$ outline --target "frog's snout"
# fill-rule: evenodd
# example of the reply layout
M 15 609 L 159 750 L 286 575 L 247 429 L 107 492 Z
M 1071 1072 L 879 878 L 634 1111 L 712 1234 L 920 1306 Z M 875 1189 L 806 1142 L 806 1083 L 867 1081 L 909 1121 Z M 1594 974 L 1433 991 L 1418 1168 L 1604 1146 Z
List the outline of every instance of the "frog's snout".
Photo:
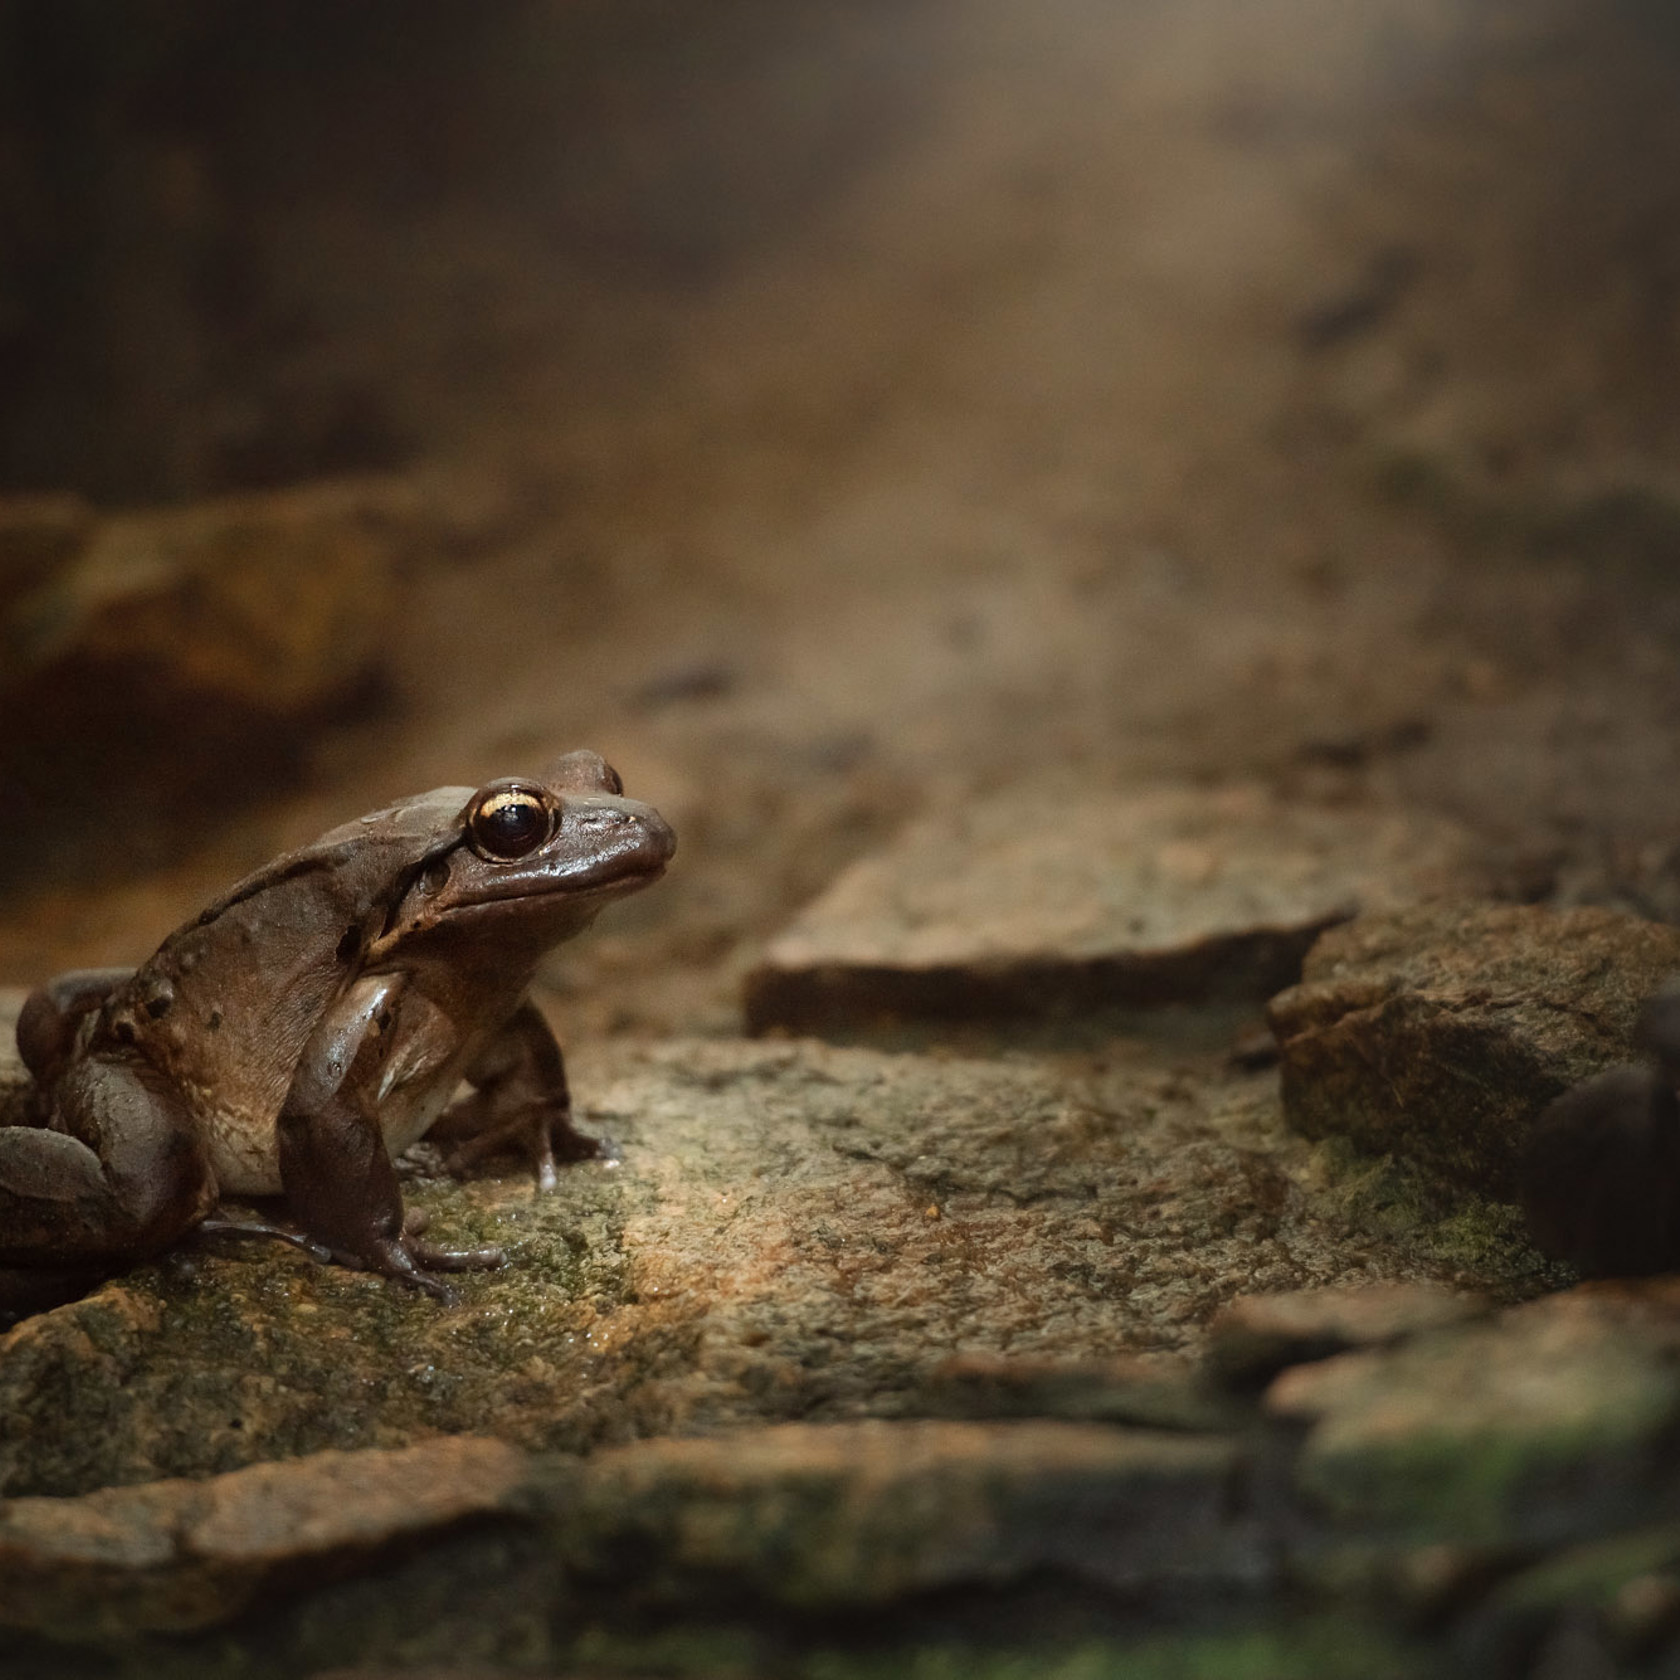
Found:
M 675 852 L 677 844 L 675 832 L 669 824 L 657 811 L 650 807 L 642 807 L 641 820 L 649 849 L 658 857 L 661 863 L 668 862 Z
M 617 796 L 573 802 L 569 801 L 568 821 L 599 843 L 609 845 L 615 854 L 633 853 L 650 871 L 664 867 L 676 850 L 676 837 L 672 828 L 653 807 Z

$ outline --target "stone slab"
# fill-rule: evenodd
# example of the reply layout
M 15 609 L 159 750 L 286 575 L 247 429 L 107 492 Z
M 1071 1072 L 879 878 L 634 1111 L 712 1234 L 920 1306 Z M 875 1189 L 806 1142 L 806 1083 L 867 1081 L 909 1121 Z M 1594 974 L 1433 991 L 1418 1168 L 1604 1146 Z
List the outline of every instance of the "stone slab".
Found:
M 556 1533 L 563 1560 L 574 1577 L 635 1591 L 639 1602 L 693 1602 L 722 1581 L 764 1600 L 807 1611 L 877 1606 L 968 1583 L 999 1584 L 1049 1570 L 1127 1592 L 1195 1583 L 1256 1584 L 1267 1574 L 1257 1531 L 1235 1494 L 1244 1454 L 1234 1440 L 1067 1423 L 870 1422 L 835 1426 L 793 1424 L 712 1440 L 650 1442 L 596 1454 L 564 1489 Z
M 253 1610 L 442 1540 L 466 1524 L 499 1520 L 542 1533 L 557 1567 L 549 1581 L 589 1601 L 609 1593 L 620 1614 L 656 1605 L 695 1608 L 727 1595 L 812 1613 L 881 1606 L 956 1587 L 996 1586 L 1048 1573 L 1125 1592 L 1259 1585 L 1271 1572 L 1256 1522 L 1239 1493 L 1246 1451 L 1232 1438 L 1049 1422 L 927 1422 L 776 1425 L 712 1439 L 637 1443 L 582 1459 L 536 1459 L 500 1442 L 466 1437 L 396 1451 L 326 1452 L 195 1481 L 173 1479 L 68 1498 L 22 1498 L 0 1505 L 0 1625 L 69 1643 L 119 1646 L 141 1634 L 188 1633 L 227 1624 Z
M 1374 1539 L 1491 1547 L 1562 1545 L 1610 1527 L 1653 1520 L 1671 1511 L 1676 1479 L 1668 1444 L 1680 1415 L 1680 1291 L 1670 1279 L 1652 1285 L 1587 1286 L 1510 1309 L 1496 1318 L 1421 1336 L 1398 1347 L 1349 1353 L 1286 1370 L 1265 1393 L 1268 1415 L 1308 1426 L 1295 1471 L 1298 1490 L 1319 1512 Z
M 1093 1380 L 1093 1370 L 1127 1355 L 1197 1354 L 1209 1319 L 1237 1294 L 1365 1279 L 1435 1276 L 1403 1240 L 1353 1224 L 1311 1178 L 1311 1147 L 1284 1127 L 1270 1077 L 1227 1073 L 1215 1059 L 1200 1078 L 1130 1066 L 1021 1064 L 757 1041 L 581 1046 L 571 1062 L 584 1127 L 613 1139 L 616 1156 L 567 1170 L 556 1193 L 539 1199 L 515 1162 L 496 1162 L 465 1184 L 414 1167 L 406 1188 L 442 1240 L 504 1243 L 508 1267 L 462 1280 L 459 1305 L 447 1308 L 372 1276 L 324 1266 L 271 1242 L 199 1237 L 74 1304 L 25 1321 L 0 1340 L 0 1493 L 63 1494 L 166 1476 L 210 1474 L 324 1448 L 398 1447 L 442 1433 L 491 1434 L 531 1449 L 583 1450 L 659 1434 L 694 1435 L 781 1421 L 949 1416 L 953 1407 L 1066 1416 L 1070 1405 L 1186 1407 L 1183 1395 Z M 952 1385 L 951 1360 L 1007 1361 L 1021 1380 Z
M 1038 1017 L 1082 1009 L 1266 997 L 1299 977 L 1301 960 L 1318 933 L 1358 912 L 1477 891 L 1483 883 L 1467 838 L 1450 826 L 1387 810 L 1315 806 L 1281 799 L 1259 786 L 1168 787 L 1128 793 L 1063 789 L 1011 792 L 913 824 L 896 842 L 849 868 L 771 944 L 744 987 L 749 1028 L 820 1032 L 894 1018 Z
M 1426 1284 L 1404 1282 L 1242 1296 L 1221 1311 L 1210 1325 L 1206 1359 L 1208 1373 L 1220 1384 L 1241 1388 L 1264 1384 L 1284 1368 L 1360 1348 L 1387 1345 L 1429 1331 L 1475 1319 L 1491 1310 L 1485 1297 Z
M 933 1371 L 924 1396 L 928 1411 L 953 1418 L 1047 1418 L 1118 1423 L 1176 1430 L 1212 1430 L 1235 1427 L 1240 1415 L 1224 1396 L 1205 1387 L 1194 1362 L 1173 1356 L 1141 1355 L 1078 1359 L 1057 1359 L 970 1353 L 952 1356 Z
M 1529 906 L 1438 906 L 1363 918 L 1325 934 L 1308 956 L 1302 984 L 1274 999 L 1269 1014 L 1280 1047 L 1284 1104 L 1291 1123 L 1309 1137 L 1344 1136 L 1366 1150 L 1394 1153 L 1426 1166 L 1444 1181 L 1510 1197 L 1521 1148 L 1545 1105 L 1578 1081 L 1633 1056 L 1638 1011 L 1648 995 L 1680 969 L 1680 929 L 1601 908 L 1557 912 Z
M 395 1451 L 329 1452 L 282 1464 L 255 1466 L 205 1481 L 167 1480 L 68 1499 L 24 1498 L 0 1502 L 0 1626 L 35 1631 L 69 1642 L 115 1643 L 140 1633 L 189 1631 L 227 1623 L 284 1583 L 292 1588 L 352 1565 L 365 1567 L 398 1545 L 437 1535 L 464 1521 L 514 1512 L 527 1492 L 527 1455 L 498 1441 L 457 1437 Z

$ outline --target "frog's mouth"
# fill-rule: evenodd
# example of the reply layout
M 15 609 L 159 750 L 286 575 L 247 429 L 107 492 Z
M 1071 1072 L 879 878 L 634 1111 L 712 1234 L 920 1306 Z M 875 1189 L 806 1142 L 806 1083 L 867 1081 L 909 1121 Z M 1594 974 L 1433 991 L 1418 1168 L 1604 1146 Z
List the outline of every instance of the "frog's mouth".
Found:
M 600 860 L 579 871 L 562 876 L 544 877 L 512 886 L 509 892 L 486 892 L 462 904 L 504 902 L 510 898 L 534 898 L 558 894 L 570 898 L 589 898 L 613 895 L 653 883 L 665 873 L 669 859 L 668 855 L 648 858 L 633 856 Z

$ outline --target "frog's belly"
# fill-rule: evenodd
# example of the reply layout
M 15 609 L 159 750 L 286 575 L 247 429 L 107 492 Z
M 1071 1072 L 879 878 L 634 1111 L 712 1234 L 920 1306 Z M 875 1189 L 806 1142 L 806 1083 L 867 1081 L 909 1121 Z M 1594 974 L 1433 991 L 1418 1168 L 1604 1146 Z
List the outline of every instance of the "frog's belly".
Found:
M 282 1191 L 276 1128 L 273 1120 L 253 1124 L 250 1117 L 218 1109 L 207 1116 L 204 1128 L 213 1170 L 221 1193 L 233 1195 L 280 1195 Z M 380 1101 L 377 1114 L 388 1153 L 394 1157 L 422 1137 L 444 1108 L 458 1081 L 452 1073 L 439 1079 L 392 1088 Z

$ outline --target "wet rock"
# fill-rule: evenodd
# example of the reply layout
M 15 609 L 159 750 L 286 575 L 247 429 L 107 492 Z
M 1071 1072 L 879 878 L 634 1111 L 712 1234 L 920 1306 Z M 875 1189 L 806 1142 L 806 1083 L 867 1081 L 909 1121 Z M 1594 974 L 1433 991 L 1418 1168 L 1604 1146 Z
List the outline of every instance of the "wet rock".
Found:
M 1472 1320 L 1490 1311 L 1485 1297 L 1412 1282 L 1310 1290 L 1240 1297 L 1219 1313 L 1210 1326 L 1206 1359 L 1210 1374 L 1219 1382 L 1237 1388 L 1263 1385 L 1284 1368 L 1359 1348 L 1382 1346 L 1428 1331 Z
M 398 1545 L 437 1535 L 467 1520 L 513 1512 L 529 1499 L 527 1456 L 498 1441 L 468 1439 L 439 1440 L 395 1452 L 325 1453 L 290 1463 L 258 1466 L 206 1481 L 169 1480 L 69 1499 L 22 1498 L 0 1504 L 0 1626 L 38 1631 L 69 1642 L 115 1642 L 144 1632 L 193 1630 L 230 1621 L 283 1583 L 290 1587 L 355 1566 L 364 1567 Z
M 1650 993 L 1680 968 L 1680 929 L 1597 908 L 1555 912 L 1531 906 L 1425 907 L 1360 919 L 1325 935 L 1308 956 L 1303 983 L 1273 1000 L 1269 1014 L 1280 1045 L 1285 1109 L 1292 1124 L 1309 1137 L 1345 1136 L 1367 1150 L 1396 1153 L 1436 1171 L 1443 1180 L 1510 1197 L 1522 1148 L 1545 1105 L 1577 1082 L 1631 1056 L 1641 1006 Z
M 1264 1396 L 1268 1415 L 1308 1426 L 1296 1468 L 1297 1487 L 1320 1512 L 1375 1537 L 1476 1546 L 1554 1545 L 1660 1515 L 1674 1497 L 1675 1470 L 1665 1449 L 1680 1412 L 1680 1287 L 1672 1281 L 1651 1285 L 1587 1286 L 1506 1311 L 1496 1319 L 1424 1335 L 1396 1348 L 1349 1353 L 1283 1372 Z
M 1256 786 L 1221 789 L 1167 788 L 1124 794 L 1100 790 L 1013 792 L 916 824 L 885 850 L 851 867 L 772 944 L 745 987 L 749 1027 L 821 1031 L 897 1017 L 1036 1017 L 1079 1009 L 1267 996 L 1298 978 L 1302 957 L 1319 932 L 1357 912 L 1474 890 L 1480 881 L 1466 839 L 1456 830 L 1387 811 L 1318 807 L 1284 801 Z
M 1057 1423 L 929 1424 L 790 1425 L 717 1440 L 646 1443 L 594 1456 L 562 1498 L 557 1540 L 568 1568 L 586 1580 L 628 1584 L 645 1599 L 682 1602 L 741 1591 L 804 1610 L 874 1605 L 967 1583 L 997 1584 L 1052 1569 L 1120 1590 L 1256 1581 L 1265 1573 L 1253 1525 L 1231 1514 L 1242 1454 L 1231 1440 Z
M 202 1236 L 75 1304 L 24 1322 L 0 1341 L 0 1492 L 70 1494 L 103 1485 L 217 1471 L 328 1447 L 398 1446 L 439 1433 L 489 1433 L 531 1448 L 577 1450 L 659 1434 L 696 1434 L 783 1420 L 909 1417 L 952 1409 L 949 1361 L 961 1357 L 1082 1366 L 1135 1354 L 1197 1353 L 1207 1320 L 1234 1296 L 1264 1288 L 1427 1275 L 1406 1245 L 1349 1224 L 1309 1188 L 1310 1147 L 1284 1128 L 1269 1081 L 1210 1068 L 1205 1082 L 1124 1067 L 1068 1069 L 769 1042 L 581 1046 L 573 1067 L 584 1127 L 612 1138 L 617 1156 L 568 1169 L 557 1192 L 538 1200 L 517 1164 L 499 1162 L 465 1185 L 411 1174 L 406 1194 L 432 1214 L 438 1240 L 505 1244 L 508 1267 L 465 1279 L 455 1308 L 271 1244 Z

